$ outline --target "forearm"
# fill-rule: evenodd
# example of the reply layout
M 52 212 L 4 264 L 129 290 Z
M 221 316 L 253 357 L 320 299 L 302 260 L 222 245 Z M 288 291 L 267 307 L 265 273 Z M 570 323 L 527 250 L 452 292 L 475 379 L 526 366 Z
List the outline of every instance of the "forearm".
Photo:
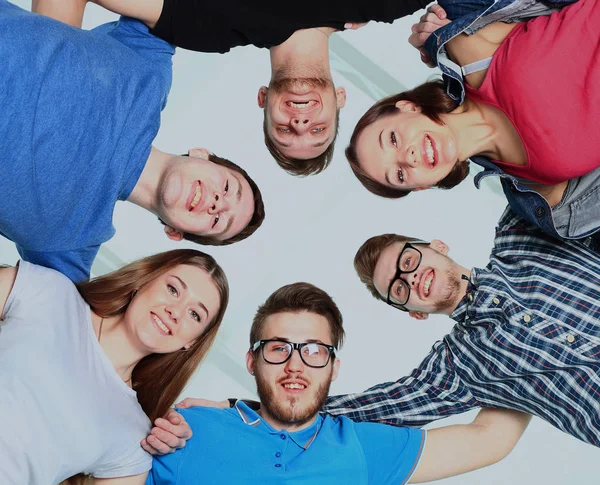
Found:
M 491 465 L 506 457 L 513 449 L 525 430 L 531 419 L 530 415 L 517 411 L 486 408 L 481 410 L 473 422 L 467 425 L 453 425 L 435 429 L 428 431 L 426 446 L 417 470 L 410 483 L 417 483 L 435 480 L 461 474 Z
M 143 22 L 151 28 L 155 26 L 161 14 L 163 6 L 163 0 L 89 0 L 117 14 L 138 19 Z
M 55 19 L 75 27 L 81 28 L 84 11 L 88 0 L 32 0 L 32 4 L 31 11 Z

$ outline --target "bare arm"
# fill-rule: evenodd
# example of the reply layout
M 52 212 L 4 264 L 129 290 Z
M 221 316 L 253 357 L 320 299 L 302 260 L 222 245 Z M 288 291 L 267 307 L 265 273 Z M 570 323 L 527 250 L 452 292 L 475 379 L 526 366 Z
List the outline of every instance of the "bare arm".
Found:
M 530 415 L 517 411 L 500 409 L 486 408 L 481 410 L 472 423 L 468 425 L 455 425 L 434 429 L 427 432 L 427 439 L 424 451 L 417 469 L 409 483 L 417 483 L 435 480 L 457 475 L 485 467 L 499 461 L 507 456 L 513 449 L 525 430 L 531 419 Z
M 17 267 L 4 267 L 0 269 L 0 316 L 3 314 L 6 303 L 15 281 L 17 273 Z
M 148 474 L 148 472 L 138 475 L 125 477 L 115 478 L 111 478 L 103 479 L 97 478 L 93 479 L 93 484 L 96 485 L 144 485 Z
M 155 26 L 161 14 L 163 7 L 163 0 L 89 0 L 117 14 L 139 19 L 151 28 Z
M 81 28 L 84 11 L 88 0 L 32 0 L 32 6 L 31 11 L 58 20 L 75 27 Z

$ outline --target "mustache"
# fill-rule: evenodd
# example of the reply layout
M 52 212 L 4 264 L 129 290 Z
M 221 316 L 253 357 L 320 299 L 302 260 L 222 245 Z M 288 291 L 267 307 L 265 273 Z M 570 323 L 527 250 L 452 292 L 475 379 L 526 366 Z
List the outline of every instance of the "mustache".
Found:
M 277 92 L 281 92 L 290 90 L 303 88 L 318 89 L 325 89 L 334 87 L 333 83 L 330 79 L 318 77 L 303 78 L 293 77 L 277 77 L 276 75 L 269 85 L 269 89 Z

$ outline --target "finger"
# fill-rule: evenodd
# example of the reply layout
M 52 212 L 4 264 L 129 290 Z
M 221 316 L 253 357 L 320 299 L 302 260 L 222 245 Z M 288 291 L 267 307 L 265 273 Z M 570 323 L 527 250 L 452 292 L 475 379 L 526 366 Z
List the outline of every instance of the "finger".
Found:
M 159 455 L 162 454 L 157 451 L 154 447 L 149 444 L 146 438 L 144 438 L 140 443 L 143 449 L 147 452 L 152 455 Z
M 168 454 L 174 452 L 176 448 L 171 447 L 162 441 L 154 435 L 149 435 L 146 439 L 149 446 L 155 450 L 155 455 L 163 455 Z
M 151 432 L 151 435 L 147 437 L 148 442 L 158 450 L 162 452 L 171 452 L 169 451 L 162 451 L 166 448 L 172 449 L 176 449 L 181 448 L 185 446 L 186 440 L 179 437 L 175 435 L 160 428 L 154 427 Z M 158 440 L 155 443 L 154 439 Z M 160 441 L 160 444 L 157 443 Z
M 180 424 L 174 425 L 169 421 L 163 418 L 157 418 L 155 421 L 155 427 L 152 429 L 160 429 L 165 432 L 173 435 L 178 438 L 189 439 L 192 435 L 191 429 L 188 424 L 184 421 L 180 422 Z
M 447 15 L 444 9 L 438 4 L 432 4 L 428 9 L 428 11 L 433 13 L 440 19 L 446 19 Z
M 182 423 L 183 419 L 183 418 L 178 412 L 174 411 L 170 411 L 165 418 L 166 419 L 172 424 L 174 425 L 178 425 Z
M 414 33 L 416 34 L 412 34 L 409 38 L 409 43 L 414 47 L 419 50 L 422 48 L 430 34 L 428 33 Z
M 410 30 L 414 33 L 426 33 L 430 34 L 436 30 L 440 27 L 440 25 L 430 22 L 421 22 L 423 23 L 414 24 Z

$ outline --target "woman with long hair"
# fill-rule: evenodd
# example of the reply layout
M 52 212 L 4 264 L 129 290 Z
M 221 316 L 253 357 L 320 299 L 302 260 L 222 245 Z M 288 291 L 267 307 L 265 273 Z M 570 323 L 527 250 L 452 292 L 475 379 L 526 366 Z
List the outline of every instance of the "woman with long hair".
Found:
M 72 477 L 67 483 L 80 483 L 84 474 L 94 477 L 94 483 L 144 483 L 144 473 L 151 468 L 151 458 L 139 445 L 149 432 L 153 419 L 164 415 L 180 393 L 214 341 L 228 302 L 228 284 L 224 272 L 212 257 L 196 250 L 183 249 L 156 254 L 129 264 L 116 271 L 76 286 L 59 272 L 21 261 L 16 268 L 0 268 L 0 389 L 0 483 L 7 485 L 28 483 L 55 484 Z
M 353 133 L 346 155 L 356 176 L 368 190 L 383 197 L 400 198 L 413 191 L 433 187 L 452 188 L 468 175 L 468 159 L 477 155 L 488 157 L 497 174 L 514 182 L 509 191 L 524 181 L 527 189 L 542 194 L 552 207 L 560 202 L 570 180 L 577 179 L 600 168 L 600 136 L 594 127 L 600 117 L 600 63 L 598 59 L 600 4 L 599 0 L 582 0 L 557 12 L 516 24 L 492 23 L 472 35 L 459 34 L 445 45 L 452 60 L 462 66 L 466 82 L 466 99 L 458 108 L 441 81 L 428 82 L 414 89 L 380 100 L 363 115 Z M 592 218 L 600 225 L 597 211 L 588 211 L 583 217 Z M 539 218 L 550 207 L 541 207 L 537 214 Z

